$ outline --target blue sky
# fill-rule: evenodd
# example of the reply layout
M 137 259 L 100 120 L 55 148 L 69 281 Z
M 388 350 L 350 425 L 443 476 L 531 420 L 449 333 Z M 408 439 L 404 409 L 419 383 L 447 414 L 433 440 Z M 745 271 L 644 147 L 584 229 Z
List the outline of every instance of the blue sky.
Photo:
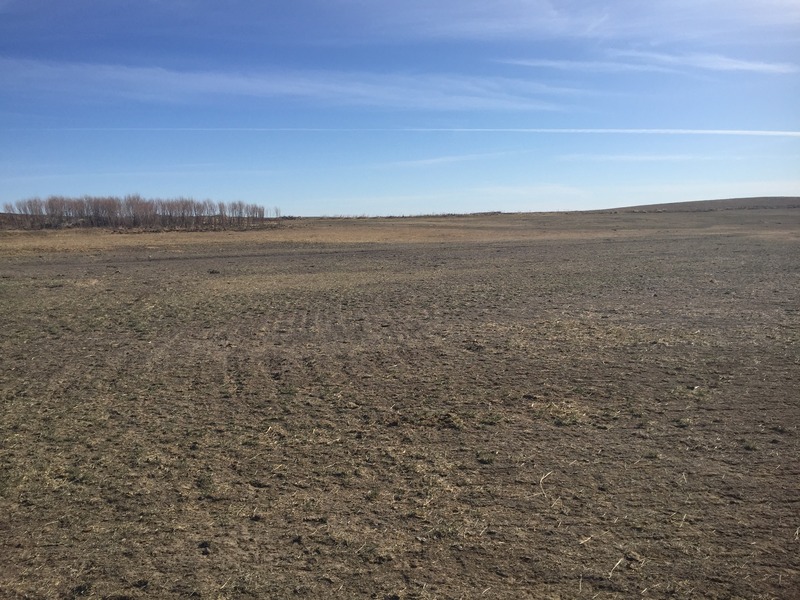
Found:
M 295 0 L 291 1 L 201 0 L 0 0 L 0 204 L 34 196 L 140 194 L 147 197 L 186 196 L 278 206 L 284 215 L 392 215 L 449 212 L 570 210 L 736 196 L 800 195 L 800 0 L 610 0 L 606 2 L 527 0 Z

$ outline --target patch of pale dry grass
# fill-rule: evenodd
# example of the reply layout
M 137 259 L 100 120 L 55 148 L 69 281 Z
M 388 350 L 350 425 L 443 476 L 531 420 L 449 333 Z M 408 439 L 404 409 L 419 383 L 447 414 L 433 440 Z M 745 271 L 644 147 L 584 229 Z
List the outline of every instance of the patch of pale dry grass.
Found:
M 54 253 L 97 253 L 135 248 L 149 250 L 155 254 L 166 251 L 189 252 L 200 246 L 223 248 L 282 243 L 309 244 L 429 243 L 444 242 L 509 242 L 533 240 L 603 239 L 639 238 L 652 235 L 655 230 L 661 235 L 675 236 L 721 234 L 765 229 L 753 226 L 767 218 L 780 220 L 768 235 L 782 235 L 793 240 L 797 237 L 796 212 L 786 211 L 753 210 L 744 215 L 739 211 L 682 214 L 538 213 L 388 218 L 309 218 L 286 220 L 272 228 L 246 231 L 166 232 L 115 233 L 109 230 L 83 229 L 78 230 L 0 231 L 0 257 L 7 257 Z
M 9 256 L 54 253 L 88 253 L 135 248 L 151 250 L 154 254 L 165 251 L 189 251 L 200 246 L 223 248 L 227 246 L 254 246 L 279 243 L 324 244 L 404 243 L 507 241 L 566 235 L 565 222 L 547 231 L 543 223 L 533 223 L 530 217 L 504 215 L 495 217 L 455 217 L 388 219 L 307 219 L 288 221 L 275 228 L 249 231 L 169 232 L 152 232 L 119 234 L 106 230 L 12 231 L 0 232 L 0 256 Z M 547 220 L 545 216 L 538 216 L 536 221 Z M 570 234 L 589 235 L 574 231 Z

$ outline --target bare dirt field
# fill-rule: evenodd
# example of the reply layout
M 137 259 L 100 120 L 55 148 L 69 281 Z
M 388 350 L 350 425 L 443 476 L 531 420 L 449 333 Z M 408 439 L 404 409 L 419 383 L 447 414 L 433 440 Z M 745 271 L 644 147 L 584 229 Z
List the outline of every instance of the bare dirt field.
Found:
M 800 598 L 800 208 L 748 209 L 700 212 L 496 215 L 394 219 L 300 219 L 267 231 L 237 232 L 117 234 L 96 231 L 0 232 L 0 598 L 204 598 Z

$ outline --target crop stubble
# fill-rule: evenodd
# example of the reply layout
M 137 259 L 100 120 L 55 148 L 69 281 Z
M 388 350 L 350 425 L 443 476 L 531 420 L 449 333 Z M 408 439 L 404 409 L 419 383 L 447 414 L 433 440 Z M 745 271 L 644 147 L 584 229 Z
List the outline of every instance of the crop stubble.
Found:
M 117 235 L 84 232 L 5 234 L 0 239 L 0 307 L 2 316 L 0 384 L 0 596 L 11 598 L 501 597 L 792 598 L 800 587 L 798 420 L 798 210 L 738 210 L 694 214 L 507 215 L 393 220 L 307 220 L 267 232 Z

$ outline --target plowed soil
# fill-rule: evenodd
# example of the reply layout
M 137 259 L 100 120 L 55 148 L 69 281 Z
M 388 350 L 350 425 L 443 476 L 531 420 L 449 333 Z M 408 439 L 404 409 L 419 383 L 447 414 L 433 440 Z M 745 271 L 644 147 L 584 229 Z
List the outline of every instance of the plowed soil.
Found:
M 6 232 L 0 234 L 0 593 L 2 598 L 677 598 L 800 598 L 800 209 L 751 209 L 696 213 L 491 215 L 447 218 L 295 220 L 268 231 L 229 233 Z

